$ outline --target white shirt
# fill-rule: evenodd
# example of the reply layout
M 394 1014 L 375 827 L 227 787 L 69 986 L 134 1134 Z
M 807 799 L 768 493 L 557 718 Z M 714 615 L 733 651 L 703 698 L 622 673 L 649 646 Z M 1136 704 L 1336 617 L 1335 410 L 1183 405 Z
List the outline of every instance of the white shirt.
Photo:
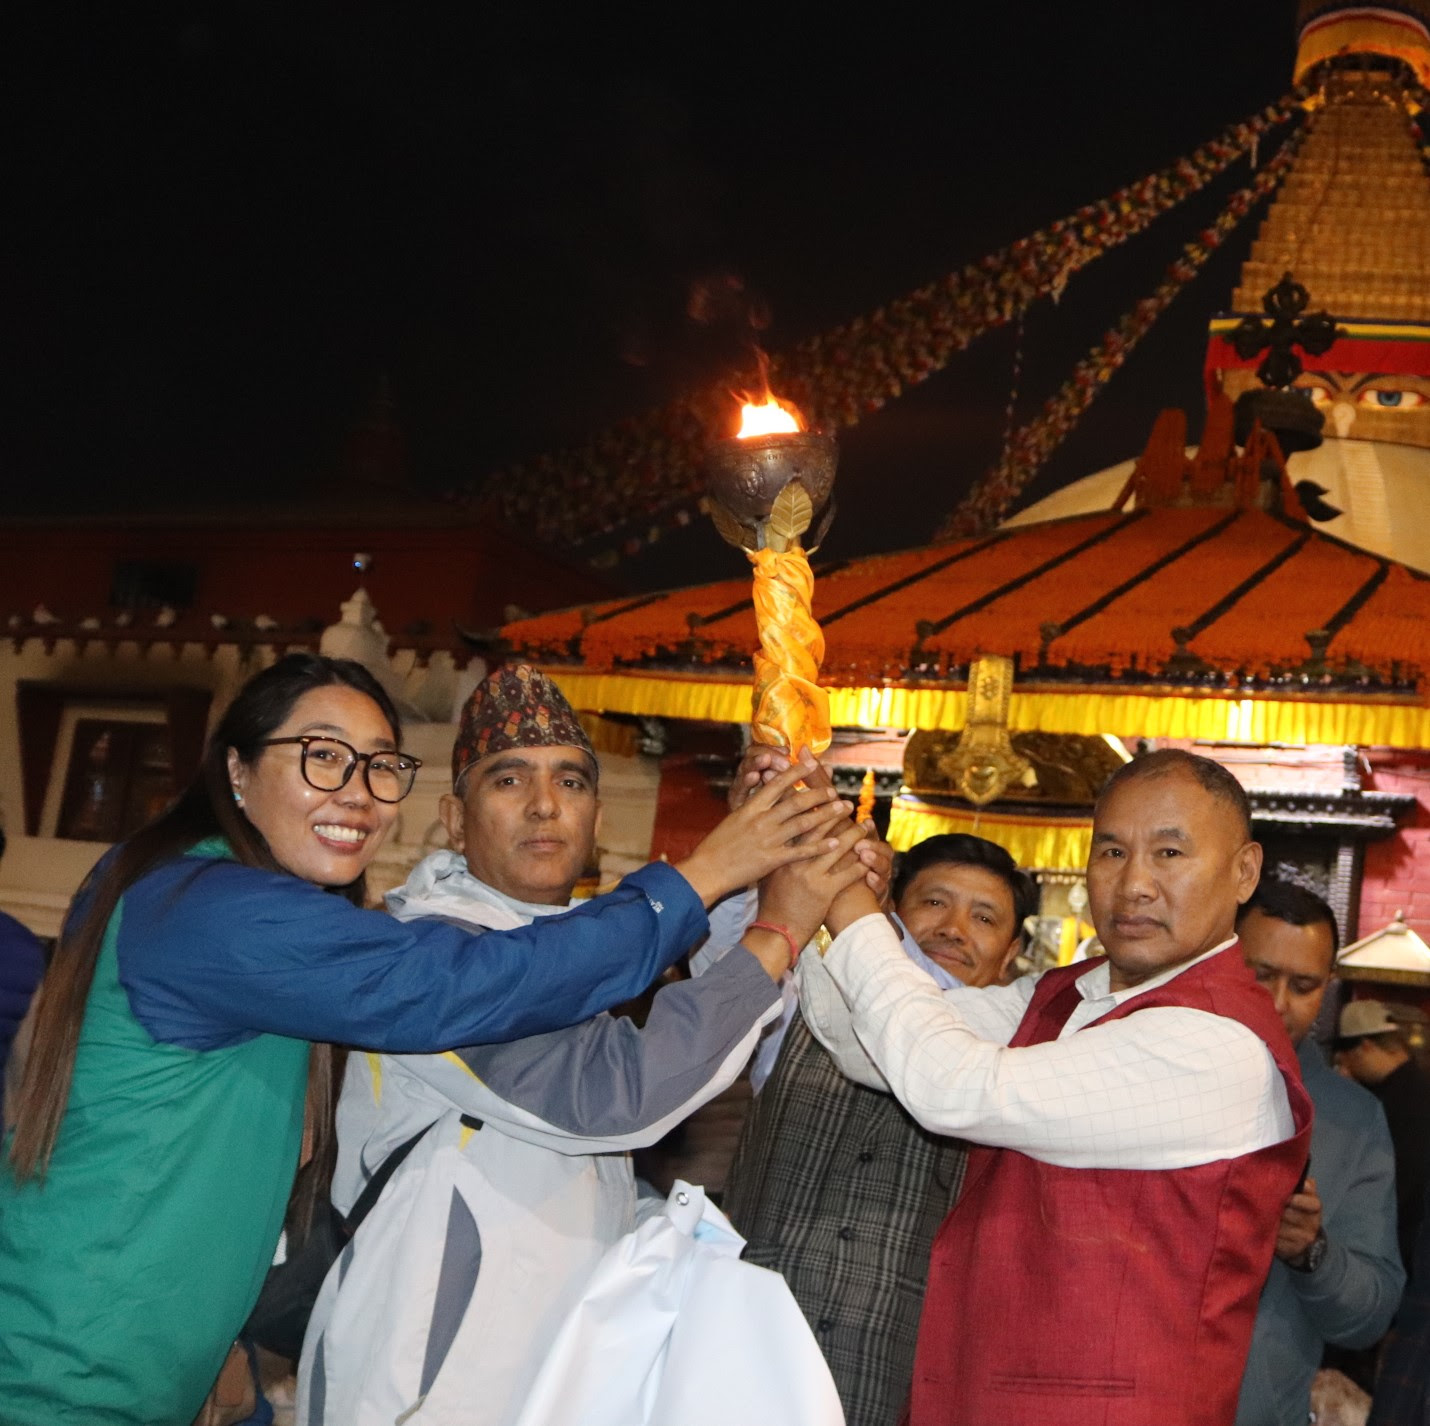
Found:
M 711 908 L 709 932 L 704 942 L 689 956 L 691 975 L 701 975 L 740 942 L 757 914 L 757 890 L 751 887 L 730 894 Z M 771 1075 L 798 1003 L 795 981 L 792 973 L 786 972 L 780 979 L 781 1005 L 779 1016 L 766 1024 L 750 1064 L 749 1076 L 753 1093 L 758 1095 Z M 941 966 L 925 955 L 900 922 L 894 917 L 894 924 L 904 953 L 942 988 L 957 986 L 961 983 Z M 812 944 L 804 949 L 811 957 L 818 954 Z
M 1173 1169 L 1239 1156 L 1292 1137 L 1294 1126 L 1282 1078 L 1267 1045 L 1237 1021 L 1190 1008 L 1154 1007 L 1105 1025 L 1085 1026 L 1233 944 L 1229 939 L 1203 956 L 1126 990 L 1112 993 L 1105 961 L 1076 982 L 1081 1001 L 1054 1042 L 1008 1049 L 1040 977 L 1028 976 L 1008 986 L 941 990 L 909 961 L 886 917 L 869 915 L 844 930 L 822 958 L 801 956 L 796 973 L 803 1017 L 848 1077 L 891 1091 L 927 1130 L 1007 1148 L 1068 1168 Z

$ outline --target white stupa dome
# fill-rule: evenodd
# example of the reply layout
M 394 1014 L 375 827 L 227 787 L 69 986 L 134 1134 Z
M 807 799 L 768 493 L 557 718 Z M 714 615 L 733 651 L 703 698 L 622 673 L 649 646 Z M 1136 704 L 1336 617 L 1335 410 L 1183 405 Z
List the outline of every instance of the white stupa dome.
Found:
M 1327 438 L 1319 448 L 1291 456 L 1286 466 L 1292 484 L 1308 480 L 1325 489 L 1324 501 L 1343 512 L 1331 520 L 1313 522 L 1315 528 L 1365 550 L 1430 573 L 1430 448 L 1384 442 Z M 1005 521 L 1007 526 L 1018 526 L 1111 508 L 1137 462 L 1128 460 L 1088 476 L 1054 492 Z

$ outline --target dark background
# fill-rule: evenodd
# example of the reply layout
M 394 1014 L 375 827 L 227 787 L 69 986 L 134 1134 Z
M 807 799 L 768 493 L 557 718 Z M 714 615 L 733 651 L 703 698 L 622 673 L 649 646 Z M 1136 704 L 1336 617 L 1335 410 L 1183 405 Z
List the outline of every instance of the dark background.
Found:
M 731 334 L 689 321 L 690 294 L 734 280 L 771 315 L 764 339 L 772 351 L 864 312 L 1183 154 L 1288 89 L 1295 42 L 1293 0 L 1091 3 L 859 7 L 859 25 L 822 8 L 529 6 L 516 18 L 488 6 L 101 7 L 18 22 L 1 63 L 8 152 L 8 257 L 0 267 L 8 374 L 0 398 L 0 458 L 6 515 L 144 513 L 292 498 L 331 479 L 383 376 L 396 399 L 413 497 L 477 483 L 493 469 L 579 439 L 719 371 Z M 997 454 L 1009 390 L 1013 341 L 1006 331 L 981 340 L 946 371 L 844 436 L 833 557 L 921 542 Z M 1184 404 L 1200 422 L 1199 374 L 1207 317 L 1227 305 L 1259 211 L 1174 305 L 1039 481 L 1036 493 L 1136 453 L 1161 405 Z M 1249 173 L 1243 161 L 1212 191 L 1072 282 L 1060 306 L 1042 301 L 1029 315 L 1021 415 L 1028 416 Z M 647 585 L 734 573 L 729 553 L 702 524 L 639 556 L 618 577 Z

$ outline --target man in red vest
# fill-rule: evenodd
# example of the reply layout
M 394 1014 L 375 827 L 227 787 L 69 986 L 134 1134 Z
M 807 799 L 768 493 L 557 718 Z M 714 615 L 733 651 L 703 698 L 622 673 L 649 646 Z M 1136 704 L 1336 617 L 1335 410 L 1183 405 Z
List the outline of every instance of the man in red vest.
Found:
M 1284 1026 L 1235 947 L 1235 913 L 1257 884 L 1261 863 L 1244 791 L 1219 763 L 1166 749 L 1138 759 L 1113 774 L 1095 807 L 1087 886 L 1093 919 L 1107 955 L 997 988 L 940 990 L 901 954 L 894 934 L 862 885 L 841 896 L 826 919 L 835 939 L 822 961 L 806 956 L 799 967 L 804 1018 L 852 1077 L 889 1088 L 926 1128 L 975 1142 L 962 1195 L 935 1239 L 915 1365 L 911 1426 L 1225 1426 L 1233 1421 L 1258 1298 L 1271 1261 L 1282 1206 L 1306 1168 L 1311 1111 Z

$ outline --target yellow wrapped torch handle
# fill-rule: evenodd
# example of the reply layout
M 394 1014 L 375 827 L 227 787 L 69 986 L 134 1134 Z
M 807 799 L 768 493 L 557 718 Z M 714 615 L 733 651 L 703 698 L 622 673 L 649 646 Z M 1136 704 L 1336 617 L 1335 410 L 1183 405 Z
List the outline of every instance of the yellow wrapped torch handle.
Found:
M 824 653 L 824 637 L 812 613 L 813 575 L 805 552 L 797 546 L 781 552 L 770 549 L 746 551 L 754 570 L 753 600 L 761 648 L 754 653 L 753 740 L 794 753 L 803 745 L 818 755 L 829 746 L 831 738 L 828 693 L 816 683 Z

